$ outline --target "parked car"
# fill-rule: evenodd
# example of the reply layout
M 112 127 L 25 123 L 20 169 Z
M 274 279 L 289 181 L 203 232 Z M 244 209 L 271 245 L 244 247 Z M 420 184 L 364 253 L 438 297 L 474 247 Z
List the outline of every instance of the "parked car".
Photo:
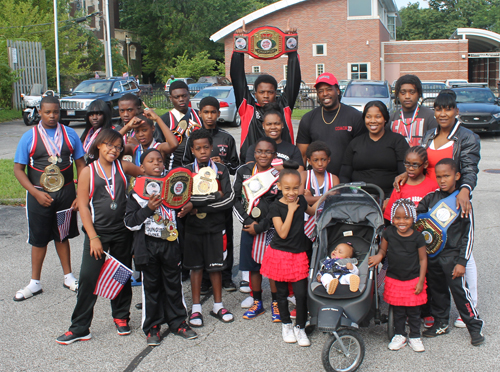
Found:
M 191 84 L 188 85 L 189 89 L 190 92 L 197 91 L 199 91 L 206 88 L 210 86 L 229 86 L 231 85 L 231 81 L 227 78 L 223 76 L 203 76 L 198 79 L 198 82 Z
M 351 80 L 348 84 L 342 97 L 342 103 L 352 106 L 360 111 L 364 111 L 364 106 L 370 101 L 375 100 L 379 100 L 386 104 L 390 114 L 393 110 L 393 95 L 391 95 L 391 89 L 387 81 L 363 80 Z
M 459 109 L 459 117 L 463 126 L 476 132 L 496 132 L 500 131 L 500 113 L 499 98 L 495 97 L 491 89 L 487 88 L 463 86 L 451 89 L 457 94 L 457 106 Z
M 218 120 L 220 122 L 226 122 L 233 126 L 239 126 L 241 122 L 236 104 L 233 86 L 212 86 L 199 91 L 194 97 L 190 99 L 190 104 L 193 109 L 199 109 L 199 102 L 205 97 L 211 96 L 217 98 L 220 104 L 220 116 Z
M 422 81 L 422 93 L 423 91 L 422 97 L 424 98 L 437 97 L 440 91 L 447 88 L 445 83 L 441 82 L 426 81 Z
M 277 92 L 278 94 L 282 94 L 286 85 L 287 81 L 288 80 L 284 79 L 279 82 L 277 86 Z M 300 86 L 300 91 L 309 91 L 310 89 L 304 81 L 301 81 Z
M 251 93 L 252 92 L 253 94 L 254 90 L 254 84 L 256 79 L 261 75 L 267 75 L 264 73 L 248 73 L 250 74 L 246 74 L 246 78 L 248 87 Z
M 169 87 L 172 81 L 177 80 L 179 80 L 184 81 L 189 87 L 189 84 L 197 83 L 196 82 L 193 78 L 175 78 L 173 79 L 168 79 L 166 84 L 165 85 L 165 91 L 167 92 L 169 91 Z
M 447 79 L 445 83 L 447 88 L 451 88 L 455 86 L 468 84 L 468 80 L 464 79 Z
M 348 84 L 351 80 L 340 80 L 338 81 L 339 85 L 339 88 L 342 94 L 344 93 L 346 88 Z
M 60 115 L 60 122 L 67 125 L 72 121 L 84 122 L 87 109 L 91 102 L 98 99 L 105 101 L 109 106 L 112 112 L 112 116 L 114 120 L 119 120 L 118 103 L 119 98 L 127 93 L 140 94 L 140 90 L 136 82 L 135 78 L 131 77 L 127 78 L 117 77 L 102 79 L 91 79 L 81 82 L 77 87 L 73 89 L 70 95 L 60 99 L 61 108 Z

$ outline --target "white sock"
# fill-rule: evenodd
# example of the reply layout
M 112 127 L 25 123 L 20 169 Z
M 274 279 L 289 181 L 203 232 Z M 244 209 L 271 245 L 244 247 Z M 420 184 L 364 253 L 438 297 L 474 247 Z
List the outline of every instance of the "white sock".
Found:
M 193 304 L 192 307 L 192 314 L 196 313 L 197 312 L 201 314 L 202 312 L 202 308 L 201 304 Z M 202 320 L 200 319 L 192 319 L 194 320 L 190 320 L 189 322 L 194 325 L 201 326 L 202 324 Z
M 30 290 L 33 294 L 41 289 L 42 289 L 40 280 L 31 279 L 29 285 L 27 286 Z
M 223 306 L 222 302 L 220 303 L 214 303 L 213 310 L 213 312 L 217 314 L 220 309 L 224 307 Z
M 249 271 L 242 271 L 242 280 L 245 281 L 249 282 L 250 280 L 249 275 Z
M 64 276 L 64 284 L 68 286 L 75 283 L 77 281 L 75 277 L 74 277 L 72 273 L 70 273 L 65 275 Z

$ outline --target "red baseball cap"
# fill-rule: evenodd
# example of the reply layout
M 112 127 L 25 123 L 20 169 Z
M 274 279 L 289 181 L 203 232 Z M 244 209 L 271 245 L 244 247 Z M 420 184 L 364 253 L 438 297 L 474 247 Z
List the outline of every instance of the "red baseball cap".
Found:
M 331 73 L 324 73 L 319 76 L 318 77 L 314 86 L 315 89 L 319 83 L 325 83 L 331 85 L 331 86 L 338 85 L 338 81 L 336 77 Z

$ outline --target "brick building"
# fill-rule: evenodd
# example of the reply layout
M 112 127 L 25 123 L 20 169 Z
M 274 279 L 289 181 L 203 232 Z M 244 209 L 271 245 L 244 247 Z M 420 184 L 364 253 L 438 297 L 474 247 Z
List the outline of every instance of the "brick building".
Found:
M 365 79 L 393 81 L 401 75 L 409 73 L 418 75 L 422 80 L 444 81 L 448 79 L 460 78 L 483 82 L 487 81 L 494 87 L 499 79 L 500 35 L 486 30 L 470 29 L 458 29 L 446 40 L 396 41 L 397 27 L 402 24 L 397 14 L 398 10 L 393 0 L 282 0 L 247 15 L 220 30 L 211 36 L 211 41 L 224 43 L 226 70 L 228 75 L 233 46 L 233 33 L 245 22 L 247 30 L 266 25 L 271 25 L 285 30 L 289 18 L 291 27 L 298 29 L 299 39 L 299 52 L 303 80 L 311 86 L 319 74 L 326 71 L 334 73 L 338 79 Z M 286 78 L 287 56 L 272 60 L 263 60 L 253 59 L 246 54 L 245 61 L 246 73 L 261 72 L 271 74 L 279 81 Z

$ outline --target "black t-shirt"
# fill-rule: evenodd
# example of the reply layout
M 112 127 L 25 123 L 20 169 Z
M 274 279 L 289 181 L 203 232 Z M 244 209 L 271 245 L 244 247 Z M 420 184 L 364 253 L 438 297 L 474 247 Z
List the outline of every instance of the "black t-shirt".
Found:
M 270 244 L 272 248 L 283 251 L 294 253 L 300 253 L 306 251 L 309 246 L 307 243 L 307 237 L 304 231 L 304 214 L 307 209 L 308 205 L 303 195 L 299 195 L 299 207 L 294 213 L 290 230 L 287 237 L 283 239 L 279 236 L 277 232 L 274 235 Z M 280 217 L 284 223 L 288 212 L 288 205 L 277 200 L 270 205 L 268 216 L 271 220 L 274 217 Z
M 331 161 L 327 167 L 327 171 L 338 176 L 346 148 L 352 139 L 367 131 L 366 127 L 362 119 L 362 113 L 353 107 L 342 104 L 340 104 L 337 118 L 330 124 L 325 124 L 332 122 L 338 110 L 330 111 L 323 111 L 324 119 L 323 119 L 321 106 L 305 114 L 301 120 L 299 126 L 296 141 L 297 144 L 309 144 L 315 141 L 322 141 L 326 143 L 331 151 Z
M 298 147 L 288 142 L 283 141 L 277 145 L 277 155 L 276 153 L 277 158 L 281 159 L 285 161 L 291 160 L 299 164 L 299 166 L 304 166 L 302 156 L 300 151 Z M 256 145 L 254 144 L 249 147 L 245 158 L 245 162 L 255 161 L 255 157 L 254 154 Z
M 383 233 L 383 238 L 388 242 L 387 257 L 388 263 L 387 276 L 398 280 L 405 281 L 417 278 L 420 274 L 420 266 L 418 249 L 426 245 L 425 240 L 422 234 L 412 230 L 412 234 L 408 237 L 404 237 L 399 234 L 396 227 L 391 225 Z
M 377 141 L 373 141 L 366 133 L 354 139 L 347 147 L 342 165 L 352 166 L 352 173 L 349 182 L 361 182 L 372 183 L 381 187 L 387 198 L 392 193 L 394 180 L 397 175 L 404 172 L 404 156 L 409 146 L 402 135 L 388 131 L 385 131 L 384 135 Z

